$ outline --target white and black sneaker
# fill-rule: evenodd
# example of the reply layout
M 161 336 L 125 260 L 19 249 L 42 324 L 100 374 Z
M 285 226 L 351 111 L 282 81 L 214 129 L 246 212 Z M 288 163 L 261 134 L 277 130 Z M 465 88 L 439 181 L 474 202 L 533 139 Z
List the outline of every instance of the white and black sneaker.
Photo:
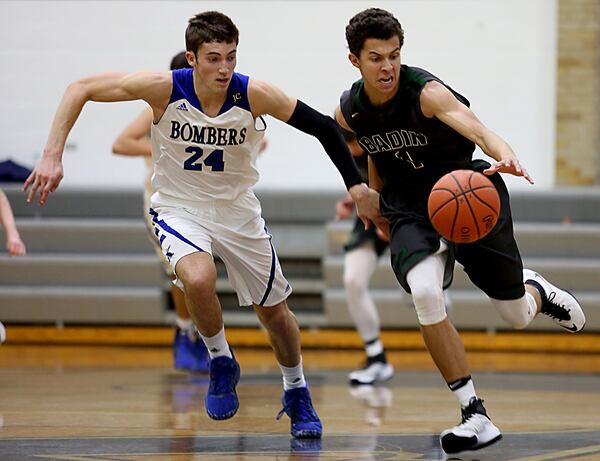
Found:
M 534 286 L 539 292 L 542 300 L 541 313 L 553 319 L 553 321 L 563 328 L 573 333 L 580 331 L 584 328 L 586 321 L 585 315 L 578 301 L 572 294 L 565 290 L 560 289 L 550 283 L 543 277 L 539 274 L 529 269 L 523 269 L 524 283 Z
M 458 453 L 464 451 L 474 451 L 489 446 L 502 438 L 501 432 L 490 420 L 483 405 L 483 400 L 473 397 L 467 407 L 461 409 L 462 420 L 460 424 L 452 428 L 443 431 L 439 438 L 444 452 L 451 454 Z
M 349 375 L 349 380 L 351 385 L 372 385 L 376 383 L 384 382 L 392 378 L 394 373 L 394 369 L 393 366 L 385 361 L 379 360 L 373 360 L 369 357 L 364 367 L 360 369 L 352 371 Z

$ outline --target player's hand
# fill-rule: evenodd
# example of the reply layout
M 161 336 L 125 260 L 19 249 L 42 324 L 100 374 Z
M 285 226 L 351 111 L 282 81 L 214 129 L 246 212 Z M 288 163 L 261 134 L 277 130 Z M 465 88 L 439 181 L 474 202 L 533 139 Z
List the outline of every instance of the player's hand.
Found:
M 354 210 L 354 203 L 349 193 L 345 198 L 336 202 L 336 221 L 345 219 L 349 219 L 352 215 Z
M 376 233 L 379 238 L 380 239 L 386 242 L 390 242 L 390 235 L 389 222 L 386 221 L 383 225 L 381 224 L 379 225 L 383 227 L 376 227 Z
M 18 237 L 11 237 L 7 239 L 7 249 L 9 256 L 24 256 L 26 253 L 26 247 L 23 241 Z
M 23 188 L 26 193 L 31 186 L 26 202 L 30 203 L 34 200 L 37 193 L 39 192 L 39 204 L 43 206 L 46 202 L 49 194 L 57 189 L 63 177 L 63 168 L 61 160 L 55 156 L 47 155 L 43 155 L 25 182 Z
M 356 206 L 357 214 L 365 225 L 365 229 L 369 229 L 372 220 L 376 225 L 383 220 L 380 213 L 379 204 L 379 193 L 363 183 L 350 187 L 349 192 Z
M 521 166 L 517 158 L 508 158 L 493 164 L 487 169 L 482 172 L 486 175 L 491 175 L 497 172 L 502 173 L 506 173 L 511 174 L 517 176 L 521 176 L 525 178 L 529 183 L 534 184 L 534 182 L 524 167 Z

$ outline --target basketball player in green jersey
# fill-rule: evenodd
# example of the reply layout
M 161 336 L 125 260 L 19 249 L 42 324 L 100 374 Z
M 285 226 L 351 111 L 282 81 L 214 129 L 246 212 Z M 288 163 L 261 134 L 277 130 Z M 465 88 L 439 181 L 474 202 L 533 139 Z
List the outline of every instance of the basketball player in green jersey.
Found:
M 562 327 L 572 332 L 580 331 L 584 327 L 585 317 L 579 303 L 571 294 L 554 286 L 538 274 L 523 267 L 513 233 L 508 191 L 499 173 L 513 174 L 534 183 L 509 145 L 480 122 L 470 109 L 468 100 L 426 70 L 401 64 L 400 58 L 404 35 L 401 25 L 391 13 L 373 7 L 355 15 L 346 28 L 350 62 L 360 71 L 362 78 L 343 94 L 335 116 L 341 128 L 355 134 L 360 145 L 369 155 L 369 186 L 381 191 L 380 208 L 389 225 L 383 231 L 390 236 L 391 264 L 399 282 L 412 296 L 424 340 L 431 355 L 446 382 L 461 404 L 462 422 L 441 433 L 442 448 L 448 453 L 479 449 L 501 439 L 501 432 L 491 421 L 475 391 L 467 364 L 463 342 L 445 312 L 443 289 L 451 284 L 454 260 L 461 262 L 472 282 L 486 294 L 503 319 L 516 328 L 525 328 L 539 312 L 551 317 Z M 434 183 L 443 175 L 457 169 L 471 169 L 488 175 L 501 196 L 501 211 L 498 223 L 489 235 L 474 243 L 457 245 L 443 240 L 430 224 L 427 212 L 427 198 Z M 476 144 L 492 159 L 494 163 L 471 159 Z

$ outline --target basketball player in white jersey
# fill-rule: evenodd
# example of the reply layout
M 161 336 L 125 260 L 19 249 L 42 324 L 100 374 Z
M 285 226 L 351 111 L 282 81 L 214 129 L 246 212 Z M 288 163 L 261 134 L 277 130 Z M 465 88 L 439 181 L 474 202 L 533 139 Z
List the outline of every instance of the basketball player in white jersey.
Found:
M 264 134 L 260 115 L 270 115 L 318 138 L 341 174 L 362 218 L 379 222 L 378 194 L 363 183 L 346 145 L 333 120 L 286 94 L 274 85 L 235 73 L 238 30 L 229 17 L 217 12 L 204 12 L 190 19 L 186 32 L 186 57 L 192 68 L 166 72 L 108 73 L 78 80 L 69 86 L 58 108 L 43 155 L 24 185 L 30 203 L 39 191 L 39 203 L 44 205 L 50 193 L 56 190 L 63 176 L 62 155 L 67 137 L 86 101 L 112 102 L 143 99 L 153 110 L 152 149 L 154 164 L 153 185 L 157 191 L 152 198 L 151 212 L 157 237 L 177 276 L 177 283 L 185 292 L 188 308 L 210 355 L 210 385 L 205 400 L 206 411 L 212 419 L 228 419 L 236 413 L 239 405 L 235 387 L 239 379 L 239 367 L 226 340 L 219 301 L 216 295 L 216 271 L 212 254 L 218 255 L 225 263 L 230 281 L 236 289 L 240 305 L 251 305 L 267 331 L 283 374 L 283 411 L 291 418 L 291 433 L 296 438 L 320 438 L 322 433 L 321 423 L 313 407 L 302 369 L 299 327 L 285 300 L 292 290 L 283 275 L 263 219 L 259 203 L 251 188 L 259 178 L 255 163 L 257 148 Z

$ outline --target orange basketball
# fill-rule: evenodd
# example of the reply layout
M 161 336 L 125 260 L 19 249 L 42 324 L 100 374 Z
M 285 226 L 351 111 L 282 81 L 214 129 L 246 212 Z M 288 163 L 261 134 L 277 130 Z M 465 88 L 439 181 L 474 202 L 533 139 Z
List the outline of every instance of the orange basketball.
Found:
M 433 226 L 445 239 L 458 243 L 469 243 L 481 239 L 493 229 L 497 222 L 500 210 L 500 197 L 493 183 L 483 174 L 469 170 L 456 170 L 441 177 L 433 187 L 428 200 L 428 215 Z

